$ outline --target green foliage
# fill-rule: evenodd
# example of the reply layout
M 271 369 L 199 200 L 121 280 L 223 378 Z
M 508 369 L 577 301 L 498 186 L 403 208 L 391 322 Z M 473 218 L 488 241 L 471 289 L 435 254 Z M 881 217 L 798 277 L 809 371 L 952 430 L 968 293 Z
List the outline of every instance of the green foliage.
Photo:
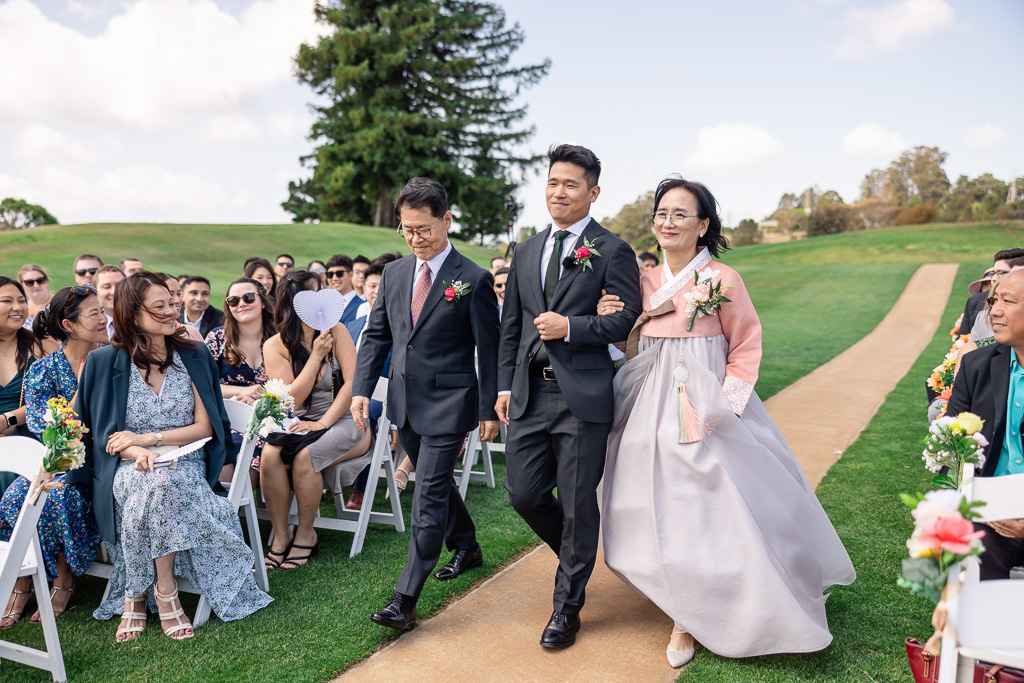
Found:
M 929 223 L 935 220 L 937 212 L 934 206 L 927 204 L 917 204 L 917 205 L 901 208 L 892 221 L 892 225 L 909 225 Z
M 41 206 L 31 204 L 22 199 L 6 198 L 0 201 L 0 229 L 12 229 L 16 230 L 34 227 L 41 225 L 49 225 L 58 223 L 57 219 Z
M 845 232 L 855 227 L 854 214 L 850 207 L 843 204 L 820 204 L 811 214 L 808 221 L 808 236 L 819 236 Z
M 878 197 L 871 197 L 860 200 L 853 205 L 854 216 L 860 223 L 859 227 L 866 229 L 875 229 L 891 226 L 895 217 L 899 214 L 900 208 L 893 205 Z
M 601 221 L 601 225 L 627 242 L 636 246 L 638 240 L 647 235 L 652 235 L 652 216 L 654 212 L 654 191 L 650 191 L 638 197 L 634 202 L 624 206 L 614 217 L 605 218 Z
M 941 210 L 941 217 L 946 220 L 988 220 L 1005 216 L 1006 210 L 1005 204 L 1008 194 L 1008 184 L 987 173 L 973 179 L 965 175 L 959 176 Z
M 316 3 L 316 18 L 333 31 L 317 43 L 301 45 L 296 61 L 296 74 L 325 104 L 313 106 L 317 115 L 310 136 L 320 146 L 303 161 L 314 169 L 311 179 L 289 183 L 289 199 L 281 205 L 299 222 L 317 219 L 394 226 L 393 205 L 398 191 L 411 176 L 428 176 L 444 184 L 464 237 L 500 234 L 505 228 L 505 203 L 511 198 L 526 172 L 540 157 L 519 151 L 534 129 L 521 126 L 527 107 L 514 104 L 522 89 L 537 83 L 548 71 L 551 62 L 520 67 L 509 64 L 525 37 L 518 24 L 507 26 L 504 11 L 494 3 L 478 0 L 355 0 L 339 4 Z
M 730 241 L 730 246 L 743 246 L 760 243 L 762 239 L 759 227 L 757 222 L 751 219 L 743 219 L 731 234 Z
M 817 204 L 818 207 L 839 205 L 844 204 L 842 197 L 835 190 L 828 190 L 821 195 L 818 199 Z

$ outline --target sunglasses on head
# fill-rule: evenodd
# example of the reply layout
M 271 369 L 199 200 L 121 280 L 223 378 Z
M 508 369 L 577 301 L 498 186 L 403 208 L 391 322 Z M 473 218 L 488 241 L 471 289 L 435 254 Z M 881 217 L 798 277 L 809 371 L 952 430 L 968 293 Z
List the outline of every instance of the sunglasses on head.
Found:
M 78 297 L 86 297 L 92 295 L 97 295 L 97 290 L 90 285 L 77 285 L 70 288 L 72 294 Z M 66 310 L 69 305 L 74 301 L 74 297 L 70 296 L 65 300 L 64 309 Z
M 27 279 L 21 281 L 24 286 L 30 287 L 44 284 L 48 282 L 48 278 L 44 276 L 40 278 L 34 279 Z
M 240 302 L 244 302 L 247 304 L 251 304 L 255 302 L 257 294 L 253 292 L 247 292 L 240 297 L 238 296 L 229 296 L 224 298 L 225 304 L 232 308 L 239 306 Z
M 327 277 L 330 279 L 339 278 L 343 277 L 351 271 L 344 269 L 337 270 L 327 270 Z
M 93 268 L 83 269 L 79 270 L 75 270 L 75 274 L 81 277 L 87 274 L 91 275 L 95 275 L 99 267 L 95 267 Z

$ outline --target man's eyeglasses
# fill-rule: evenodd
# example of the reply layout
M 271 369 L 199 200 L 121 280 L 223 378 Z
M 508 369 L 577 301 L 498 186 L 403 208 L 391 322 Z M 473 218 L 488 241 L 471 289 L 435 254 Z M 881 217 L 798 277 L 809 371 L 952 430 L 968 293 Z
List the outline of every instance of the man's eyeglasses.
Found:
M 276 263 L 277 267 L 290 268 L 294 267 L 294 263 L 285 261 L 277 261 Z
M 688 214 L 681 212 L 673 212 L 671 215 L 666 212 L 660 212 L 655 213 L 652 220 L 655 225 L 663 225 L 671 221 L 671 225 L 680 225 L 687 219 L 691 217 L 697 217 L 697 214 Z
M 239 306 L 240 302 L 243 302 L 247 304 L 252 304 L 255 302 L 257 295 L 255 292 L 248 292 L 240 296 L 229 296 L 224 298 L 225 304 L 231 308 L 235 308 Z
M 44 276 L 45 277 L 34 279 L 28 279 L 22 280 L 22 285 L 29 287 L 46 284 L 48 282 L 48 278 Z
M 340 269 L 336 270 L 328 270 L 326 273 L 328 279 L 340 279 L 350 272 L 349 270 L 345 269 Z
M 423 239 L 429 239 L 431 232 L 444 217 L 443 215 L 431 226 L 427 228 L 407 228 L 400 224 L 397 230 L 398 234 L 403 236 L 405 239 L 410 240 L 417 236 Z
M 90 268 L 78 270 L 74 270 L 75 274 L 81 277 L 85 276 L 87 274 L 91 275 L 95 275 L 99 267 L 93 267 L 95 268 Z

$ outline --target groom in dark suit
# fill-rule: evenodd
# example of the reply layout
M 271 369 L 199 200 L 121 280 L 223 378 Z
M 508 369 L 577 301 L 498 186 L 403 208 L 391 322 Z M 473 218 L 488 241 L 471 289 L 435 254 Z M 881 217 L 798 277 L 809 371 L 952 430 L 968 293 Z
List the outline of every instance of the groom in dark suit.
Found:
M 613 416 L 612 362 L 607 345 L 625 339 L 642 309 L 637 260 L 630 246 L 589 217 L 589 208 L 599 195 L 600 162 L 591 150 L 575 145 L 560 145 L 550 148 L 546 199 L 553 226 L 516 247 L 506 284 L 498 364 L 498 417 L 509 427 L 506 451 L 506 485 L 513 507 L 559 558 L 554 591 L 554 611 L 539 643 L 546 648 L 570 647 L 580 626 L 579 613 L 584 603 L 585 587 L 596 561 L 600 521 L 596 489 L 603 473 L 607 441 Z M 603 290 L 620 298 L 624 309 L 610 316 L 597 316 L 596 307 Z
M 414 254 L 388 265 L 382 275 L 375 304 L 371 309 L 357 358 L 351 413 L 358 426 L 365 430 L 369 414 L 369 402 L 389 351 L 393 348 L 388 387 L 388 418 L 396 425 L 403 446 L 414 464 L 416 475 L 408 559 L 390 602 L 370 619 L 383 626 L 406 631 L 415 624 L 417 599 L 430 572 L 434 569 L 446 542 L 453 559 L 434 575 L 443 581 L 483 564 L 482 550 L 476 539 L 474 524 L 454 483 L 453 470 L 467 434 L 479 426 L 482 441 L 491 441 L 499 431 L 494 406 L 497 392 L 496 368 L 499 327 L 497 303 L 491 274 L 456 252 L 446 236 L 452 220 L 444 188 L 434 180 L 413 178 L 396 199 L 396 214 L 401 221 L 399 229 Z

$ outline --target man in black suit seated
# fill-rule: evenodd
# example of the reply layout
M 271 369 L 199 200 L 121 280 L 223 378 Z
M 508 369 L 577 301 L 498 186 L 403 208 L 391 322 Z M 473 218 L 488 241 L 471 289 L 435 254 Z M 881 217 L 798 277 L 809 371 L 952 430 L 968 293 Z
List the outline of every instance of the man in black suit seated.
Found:
M 210 331 L 224 325 L 224 315 L 222 311 L 210 305 L 210 298 L 211 286 L 209 280 L 202 276 L 189 276 L 183 281 L 182 290 L 184 303 L 182 315 L 179 321 L 198 330 L 202 338 L 206 338 Z
M 1021 431 L 1024 421 L 1024 269 L 1016 269 L 1005 275 L 993 291 L 991 315 L 996 344 L 984 347 L 964 355 L 948 405 L 947 414 L 953 416 L 968 410 L 984 419 L 982 433 L 990 443 L 981 476 L 999 476 L 1024 473 L 1024 442 Z M 1024 564 L 1024 518 L 986 523 L 985 551 L 981 556 L 981 580 L 1008 579 L 1010 568 Z

